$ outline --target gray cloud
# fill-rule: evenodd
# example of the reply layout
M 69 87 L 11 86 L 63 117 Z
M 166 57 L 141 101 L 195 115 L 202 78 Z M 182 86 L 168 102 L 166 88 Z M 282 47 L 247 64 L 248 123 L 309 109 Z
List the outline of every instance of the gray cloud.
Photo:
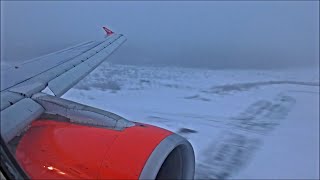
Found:
M 5 2 L 1 1 L 1 60 L 18 61 L 25 60 L 55 51 L 77 43 L 98 38 L 104 35 L 101 26 L 107 25 L 115 31 L 125 34 L 129 40 L 112 57 L 110 61 L 119 63 L 142 64 L 169 65 L 216 68 L 271 68 L 297 66 L 314 66 L 319 64 L 319 2 L 243 2 L 220 2 L 216 1 L 194 2 L 84 2 L 52 2 L 48 1 L 40 2 Z

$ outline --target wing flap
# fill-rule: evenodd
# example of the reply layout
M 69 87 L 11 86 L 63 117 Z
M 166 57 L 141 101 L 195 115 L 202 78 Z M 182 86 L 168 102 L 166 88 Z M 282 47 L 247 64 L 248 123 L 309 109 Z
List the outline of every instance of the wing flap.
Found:
M 56 95 L 54 96 L 60 96 L 73 86 L 79 81 L 86 75 L 90 72 L 92 68 L 87 65 L 88 64 L 82 63 L 81 64 L 71 69 L 65 73 L 58 77 L 50 81 L 48 84 L 49 89 Z
M 57 96 L 61 96 L 82 79 L 92 71 L 100 64 L 118 47 L 126 40 L 123 36 L 116 40 L 117 43 L 112 44 L 105 49 L 100 51 L 95 55 L 86 61 L 78 65 L 73 68 L 50 81 L 49 80 L 48 86 L 51 91 Z
M 1 111 L 1 135 L 6 142 L 8 142 L 17 135 L 21 133 L 28 124 L 38 117 L 44 112 L 44 108 L 39 104 L 33 100 L 29 98 L 24 98 L 13 105 L 5 109 L 6 110 Z
M 16 93 L 10 92 L 3 92 L 5 93 L 1 93 L 1 111 L 13 104 L 24 98 L 24 97 Z

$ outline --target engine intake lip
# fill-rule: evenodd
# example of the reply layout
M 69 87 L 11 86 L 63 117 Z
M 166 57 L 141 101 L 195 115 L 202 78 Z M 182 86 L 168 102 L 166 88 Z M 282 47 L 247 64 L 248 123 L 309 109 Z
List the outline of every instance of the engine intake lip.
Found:
M 195 162 L 195 158 L 194 151 L 191 144 L 184 138 L 176 134 L 172 134 L 161 141 L 149 157 L 140 175 L 139 179 L 194 179 Z M 166 168 L 166 166 L 173 166 L 176 168 Z M 162 175 L 165 174 L 165 176 Z

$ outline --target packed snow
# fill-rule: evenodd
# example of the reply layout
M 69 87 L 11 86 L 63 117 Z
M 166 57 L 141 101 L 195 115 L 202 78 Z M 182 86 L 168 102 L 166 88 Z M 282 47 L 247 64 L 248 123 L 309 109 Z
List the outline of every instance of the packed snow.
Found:
M 72 89 L 64 95 L 64 98 L 113 112 L 133 121 L 147 123 L 168 129 L 188 139 L 194 147 L 196 158 L 196 171 L 195 178 L 205 179 L 210 178 L 252 178 L 256 179 L 285 178 L 289 179 L 294 178 L 302 179 L 319 178 L 319 69 L 308 68 L 273 70 L 216 70 L 169 67 L 158 67 L 119 65 L 104 63 Z

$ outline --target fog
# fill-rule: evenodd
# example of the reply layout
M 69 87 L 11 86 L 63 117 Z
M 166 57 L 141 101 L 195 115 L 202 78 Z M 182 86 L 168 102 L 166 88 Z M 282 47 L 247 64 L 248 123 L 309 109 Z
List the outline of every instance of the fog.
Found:
M 124 34 L 128 40 L 110 59 L 111 62 L 129 64 L 157 65 L 214 68 L 279 68 L 309 66 L 319 66 L 319 2 L 314 1 L 304 2 L 285 1 L 281 2 L 260 2 L 256 1 L 226 2 L 215 1 L 193 2 L 188 1 L 182 2 L 74 2 L 51 2 L 47 1 L 41 2 L 22 1 L 6 2 L 1 1 L 1 59 L 10 62 L 19 62 L 65 48 L 78 43 L 103 37 L 104 33 L 101 27 L 106 25 L 115 31 Z

